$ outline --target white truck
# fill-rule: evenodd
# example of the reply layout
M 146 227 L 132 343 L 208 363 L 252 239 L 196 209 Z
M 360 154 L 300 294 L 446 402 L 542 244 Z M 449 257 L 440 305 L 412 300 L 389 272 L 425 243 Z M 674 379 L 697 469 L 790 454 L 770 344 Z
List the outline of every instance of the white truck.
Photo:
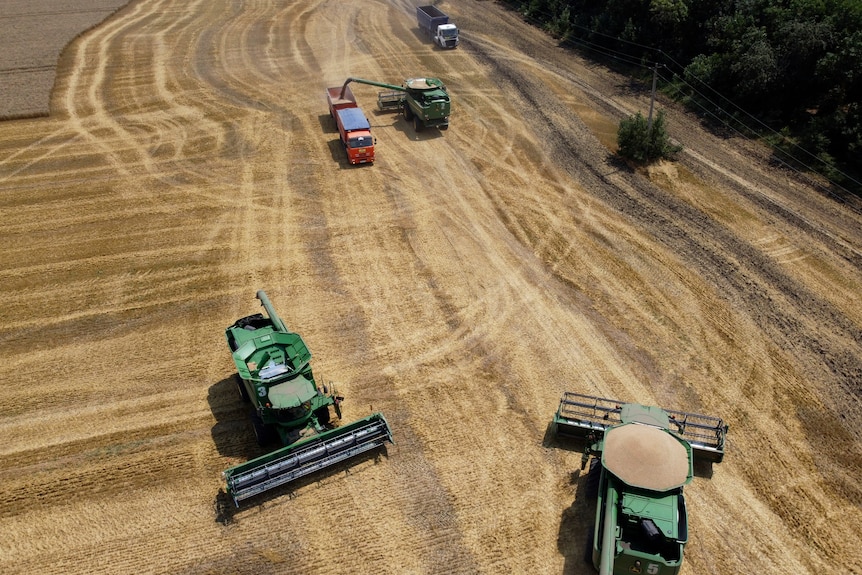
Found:
M 449 21 L 449 16 L 433 5 L 426 5 L 422 6 L 418 6 L 416 10 L 418 23 L 419 26 L 439 47 L 449 49 L 457 47 L 459 43 L 459 32 L 457 26 Z

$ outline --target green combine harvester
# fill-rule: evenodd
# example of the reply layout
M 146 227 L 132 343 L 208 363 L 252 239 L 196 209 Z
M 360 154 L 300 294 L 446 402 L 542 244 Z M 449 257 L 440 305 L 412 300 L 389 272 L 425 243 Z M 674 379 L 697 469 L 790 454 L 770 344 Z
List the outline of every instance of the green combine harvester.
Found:
M 383 110 L 394 110 L 402 112 L 405 119 L 408 123 L 412 122 L 416 132 L 428 127 L 436 127 L 442 130 L 448 129 L 451 110 L 451 103 L 449 95 L 443 82 L 436 78 L 413 78 L 405 80 L 402 86 L 351 77 L 346 80 L 342 88 L 342 95 L 346 90 L 349 83 L 355 82 L 389 89 L 378 93 L 378 109 Z
M 597 500 L 595 522 L 588 538 L 586 558 L 602 575 L 628 575 L 634 573 L 649 575 L 677 575 L 681 569 L 684 547 L 688 539 L 688 521 L 683 489 L 692 479 L 694 458 L 710 462 L 722 462 L 728 426 L 719 418 L 634 404 L 625 404 L 615 400 L 567 392 L 563 396 L 553 422 L 557 435 L 586 441 L 581 469 L 589 468 L 585 486 L 586 497 Z
M 238 507 L 241 501 L 381 446 L 386 442 L 392 442 L 391 430 L 383 415 L 378 413 L 339 427 L 330 427 L 330 406 L 340 420 L 342 398 L 331 389 L 319 388 L 314 379 L 310 363 L 311 354 L 303 340 L 298 334 L 289 331 L 274 310 L 264 291 L 259 290 L 257 296 L 268 315 L 256 314 L 238 320 L 224 331 L 239 376 L 238 385 L 242 399 L 252 404 L 251 416 L 256 439 L 262 447 L 276 442 L 284 447 L 223 471 L 228 493 Z

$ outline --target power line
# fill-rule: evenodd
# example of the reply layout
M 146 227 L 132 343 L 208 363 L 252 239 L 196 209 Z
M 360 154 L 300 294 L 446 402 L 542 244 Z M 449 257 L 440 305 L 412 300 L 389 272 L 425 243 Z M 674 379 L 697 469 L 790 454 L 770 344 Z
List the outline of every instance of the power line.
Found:
M 574 35 L 564 34 L 561 39 L 576 48 L 589 51 L 634 67 L 652 70 L 660 58 L 674 66 L 679 72 L 674 72 L 671 78 L 658 75 L 666 85 L 675 86 L 682 84 L 690 90 L 691 94 L 684 94 L 682 90 L 677 88 L 680 95 L 685 96 L 697 95 L 697 97 L 686 97 L 687 103 L 701 109 L 704 113 L 740 136 L 752 141 L 751 137 L 730 124 L 725 118 L 731 118 L 743 126 L 745 130 L 758 134 L 761 139 L 767 134 L 776 138 L 801 154 L 814 160 L 820 165 L 840 175 L 847 180 L 862 187 L 862 183 L 775 130 L 763 121 L 720 93 L 691 71 L 660 49 L 600 32 L 570 21 L 565 21 L 566 30 L 577 29 L 591 36 L 597 36 L 625 45 L 636 47 L 642 52 L 638 57 Z M 849 195 L 853 195 L 850 191 L 798 157 L 792 156 L 788 151 L 767 142 L 776 154 L 785 156 L 810 172 L 818 173 L 828 181 L 831 185 Z M 534 25 L 552 22 L 560 16 L 544 10 L 530 10 L 530 15 L 521 12 L 525 19 Z M 685 77 L 695 80 L 724 104 L 723 107 L 687 81 Z M 645 63 L 643 59 L 643 52 L 656 54 L 655 62 Z M 777 157 L 781 163 L 801 175 L 804 173 L 789 162 Z M 740 115 L 751 120 L 756 127 L 747 124 L 740 119 Z M 829 195 L 843 200 L 840 196 L 827 189 Z M 707 102 L 713 109 L 707 109 L 701 101 Z M 535 18 L 536 13 L 546 19 Z M 735 113 L 724 107 L 729 106 Z
M 785 136 L 771 128 L 754 116 L 750 114 L 711 88 L 713 92 L 732 104 L 741 112 L 756 122 L 760 127 L 782 141 L 790 144 L 793 148 L 818 161 L 822 165 L 834 170 L 850 181 L 862 185 L 849 175 L 842 172 L 833 166 L 830 166 L 820 158 L 796 144 L 787 140 Z M 757 133 L 762 137 L 762 132 L 753 129 L 737 118 L 731 113 L 721 107 L 677 74 L 674 74 L 673 78 L 667 78 L 660 75 L 661 79 L 668 85 L 673 86 L 681 83 L 700 98 L 719 110 L 728 117 L 735 119 L 748 130 Z M 702 105 L 698 98 L 689 100 L 689 105 L 694 104 L 723 125 L 745 138 L 751 140 L 752 138 L 733 127 L 730 123 Z M 770 145 L 774 152 L 784 155 L 806 168 L 809 172 L 819 173 L 814 167 L 806 163 L 799 158 L 790 155 L 786 150 L 774 145 Z M 827 176 L 823 176 L 834 186 L 846 193 L 851 195 L 851 192 Z M 779 159 L 782 164 L 801 174 L 802 172 L 794 167 L 790 162 Z M 839 197 L 831 192 L 827 192 L 834 197 Z M 701 81 L 705 86 L 709 86 Z

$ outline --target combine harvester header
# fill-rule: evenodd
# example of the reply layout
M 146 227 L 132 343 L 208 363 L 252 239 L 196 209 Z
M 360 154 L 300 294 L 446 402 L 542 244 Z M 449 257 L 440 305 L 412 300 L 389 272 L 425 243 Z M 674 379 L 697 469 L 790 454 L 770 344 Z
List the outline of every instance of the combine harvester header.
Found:
M 622 407 L 627 404 L 621 401 L 569 392 L 565 391 L 554 419 L 557 435 L 572 438 L 586 440 L 591 434 L 600 437 L 606 429 L 621 423 Z M 696 459 L 718 463 L 723 461 L 726 435 L 729 427 L 719 418 L 705 415 L 663 409 L 669 419 L 670 428 L 691 445 Z
M 276 441 L 284 447 L 223 471 L 227 490 L 237 506 L 244 500 L 299 478 L 392 442 L 391 429 L 382 414 L 377 413 L 343 426 L 330 427 L 330 405 L 340 420 L 342 398 L 331 389 L 319 388 L 315 382 L 310 363 L 311 353 L 299 335 L 288 330 L 273 308 L 265 293 L 261 290 L 256 293 L 268 315 L 256 314 L 242 318 L 226 329 L 225 334 L 239 376 L 238 385 L 242 399 L 252 404 L 251 417 L 257 441 L 262 447 Z
M 228 492 L 237 504 L 241 501 L 252 497 L 380 446 L 386 441 L 392 442 L 391 432 L 386 421 L 381 414 L 376 414 L 363 419 L 316 435 L 309 439 L 299 442 L 231 468 L 224 472 Z

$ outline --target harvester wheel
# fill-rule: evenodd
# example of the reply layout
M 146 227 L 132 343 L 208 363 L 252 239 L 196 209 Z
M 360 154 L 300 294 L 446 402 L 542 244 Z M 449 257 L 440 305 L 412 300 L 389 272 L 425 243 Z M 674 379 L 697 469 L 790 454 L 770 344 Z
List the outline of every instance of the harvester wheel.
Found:
M 590 459 L 589 470 L 585 484 L 585 496 L 589 499 L 595 499 L 598 497 L 601 469 L 601 462 L 599 458 L 594 456 Z
M 409 122 L 413 120 L 414 116 L 411 109 L 410 108 L 406 103 L 404 103 L 403 108 L 403 113 L 405 120 Z
M 419 132 L 424 128 L 424 124 L 422 122 L 418 117 L 414 116 L 413 121 L 414 127 L 414 131 Z
M 240 376 L 237 374 L 235 377 L 238 390 L 241 398 L 243 402 L 248 403 L 250 400 L 247 390 Z
M 271 429 L 266 426 L 256 411 L 252 410 L 251 415 L 251 419 L 256 440 L 259 446 L 263 447 L 271 443 L 274 438 L 274 434 Z
M 327 425 L 330 420 L 330 412 L 328 406 L 324 406 L 317 409 L 314 414 L 317 419 L 319 424 L 323 425 Z

